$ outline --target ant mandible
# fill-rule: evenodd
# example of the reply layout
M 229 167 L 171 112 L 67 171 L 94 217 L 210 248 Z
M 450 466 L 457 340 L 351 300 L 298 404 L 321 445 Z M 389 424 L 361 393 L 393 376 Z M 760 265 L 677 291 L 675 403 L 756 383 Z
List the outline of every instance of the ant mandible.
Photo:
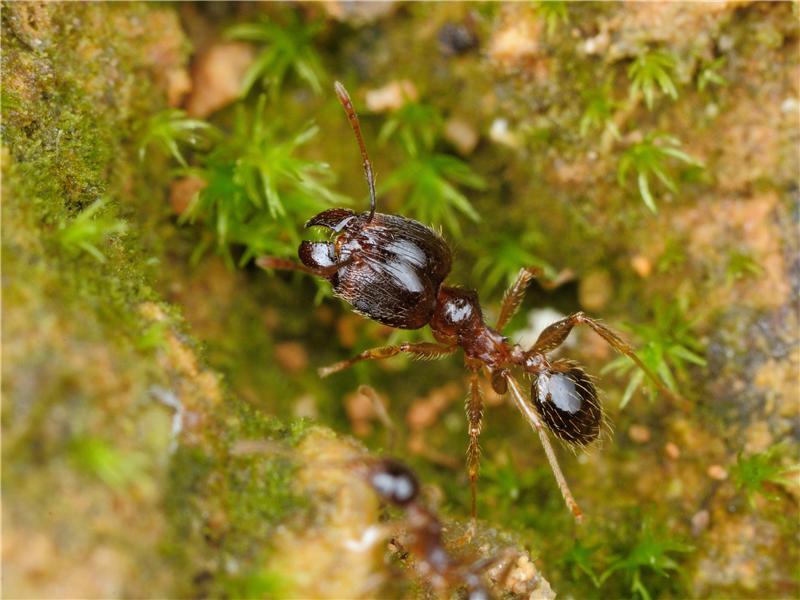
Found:
M 600 436 L 603 417 L 595 386 L 587 373 L 574 360 L 549 359 L 547 355 L 561 345 L 576 325 L 587 325 L 620 353 L 630 358 L 664 393 L 673 396 L 615 332 L 579 311 L 548 326 L 527 351 L 500 334 L 519 307 L 528 284 L 541 273 L 536 269 L 524 268 L 504 295 L 499 316 L 493 328 L 485 323 L 476 291 L 442 285 L 451 268 L 451 251 L 442 237 L 427 226 L 403 216 L 376 213 L 375 179 L 355 110 L 344 86 L 336 81 L 334 90 L 345 110 L 359 146 L 370 197 L 370 211 L 359 213 L 343 208 L 334 208 L 321 212 L 306 223 L 306 227 L 325 227 L 332 231 L 333 241 L 321 242 L 302 241 L 298 252 L 301 263 L 265 255 L 256 261 L 262 268 L 295 270 L 324 278 L 332 284 L 335 295 L 347 301 L 357 313 L 390 327 L 413 330 L 429 325 L 438 343 L 420 342 L 374 348 L 319 370 L 322 377 L 344 370 L 359 361 L 388 358 L 404 352 L 426 359 L 441 358 L 463 348 L 469 376 L 469 395 L 466 401 L 469 439 L 467 461 L 471 492 L 471 515 L 475 519 L 479 453 L 478 439 L 482 429 L 483 405 L 478 376 L 483 369 L 497 394 L 510 393 L 512 401 L 538 435 L 567 506 L 579 523 L 583 515 L 568 487 L 546 433 L 546 428 L 568 444 L 585 447 Z M 515 367 L 531 377 L 530 404 L 517 380 L 510 372 Z

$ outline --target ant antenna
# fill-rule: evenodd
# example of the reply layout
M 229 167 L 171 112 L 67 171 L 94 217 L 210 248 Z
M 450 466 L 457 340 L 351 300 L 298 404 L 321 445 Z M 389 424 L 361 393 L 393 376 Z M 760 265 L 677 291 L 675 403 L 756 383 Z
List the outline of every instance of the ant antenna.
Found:
M 372 168 L 363 139 L 358 118 L 349 95 L 344 86 L 340 82 L 336 81 L 334 85 L 336 93 L 340 102 L 344 108 L 351 126 L 353 130 L 359 146 L 363 162 L 363 166 L 369 189 L 370 201 L 370 212 L 368 222 L 372 220 L 376 210 L 376 203 L 375 180 Z

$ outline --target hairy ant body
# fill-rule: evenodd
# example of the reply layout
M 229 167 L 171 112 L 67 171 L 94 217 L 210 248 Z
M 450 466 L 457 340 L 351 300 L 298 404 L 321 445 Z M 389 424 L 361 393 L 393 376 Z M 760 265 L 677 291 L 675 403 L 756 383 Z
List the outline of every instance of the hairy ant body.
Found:
M 414 473 L 405 465 L 392 459 L 374 459 L 366 462 L 362 467 L 365 478 L 383 502 L 401 508 L 406 514 L 405 526 L 407 531 L 404 547 L 414 558 L 417 571 L 440 594 L 458 585 L 466 586 L 468 600 L 488 600 L 491 596 L 479 573 L 489 564 L 484 559 L 468 565 L 452 556 L 446 549 L 442 536 L 443 525 L 438 517 L 419 500 L 420 486 Z
M 333 232 L 332 242 L 303 241 L 299 248 L 300 263 L 275 257 L 261 256 L 257 262 L 262 268 L 292 269 L 327 279 L 332 285 L 335 294 L 349 303 L 357 313 L 394 328 L 417 329 L 429 325 L 438 343 L 418 342 L 375 348 L 319 370 L 322 377 L 346 369 L 359 361 L 388 358 L 404 352 L 423 358 L 442 358 L 462 348 L 470 375 L 466 408 L 469 437 L 467 456 L 472 502 L 472 517 L 476 517 L 476 497 L 479 462 L 478 439 L 482 428 L 483 403 L 479 387 L 479 374 L 483 369 L 489 376 L 493 389 L 500 394 L 510 392 L 513 402 L 539 436 L 567 506 L 578 522 L 583 516 L 569 489 L 546 433 L 547 428 L 566 443 L 584 447 L 599 437 L 604 416 L 593 381 L 575 361 L 548 359 L 547 355 L 561 345 L 576 325 L 587 325 L 619 352 L 633 360 L 665 393 L 670 394 L 623 340 L 611 330 L 580 311 L 548 326 L 527 351 L 500 334 L 520 305 L 529 282 L 540 274 L 537 269 L 522 269 L 516 281 L 505 293 L 497 321 L 493 328 L 485 323 L 476 291 L 442 285 L 451 268 L 451 251 L 441 236 L 423 224 L 401 216 L 377 213 L 374 176 L 353 105 L 345 88 L 337 81 L 334 87 L 359 144 L 370 197 L 370 210 L 361 214 L 345 208 L 328 209 L 309 220 L 305 227 L 326 227 Z M 531 376 L 530 403 L 510 369 L 514 367 Z

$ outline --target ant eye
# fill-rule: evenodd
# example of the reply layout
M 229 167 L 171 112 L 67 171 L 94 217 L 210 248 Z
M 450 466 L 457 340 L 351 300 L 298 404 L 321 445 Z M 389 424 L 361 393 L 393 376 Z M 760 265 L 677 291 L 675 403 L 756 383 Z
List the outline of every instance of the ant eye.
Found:
M 419 490 L 419 485 L 413 473 L 404 465 L 398 462 L 385 459 L 370 477 L 370 483 L 379 495 L 386 501 L 399 505 L 407 504 L 416 498 Z
M 602 411 L 598 402 L 595 388 L 588 375 L 578 367 L 567 366 L 565 371 L 550 371 L 538 375 L 532 385 L 532 397 L 535 401 L 535 406 L 542 418 L 557 437 L 567 442 L 581 446 L 588 445 L 599 436 L 602 419 Z M 560 367 L 556 363 L 555 368 Z

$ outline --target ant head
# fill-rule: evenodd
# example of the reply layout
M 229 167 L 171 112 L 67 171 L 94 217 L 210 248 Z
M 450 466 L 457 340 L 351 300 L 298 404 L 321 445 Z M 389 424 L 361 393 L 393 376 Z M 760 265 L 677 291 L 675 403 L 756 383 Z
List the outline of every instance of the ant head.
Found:
M 360 230 L 364 224 L 364 219 L 359 217 L 354 211 L 344 208 L 332 208 L 318 214 L 306 223 L 306 228 L 318 226 L 328 228 L 337 235 L 354 228 Z M 301 261 L 305 266 L 314 269 L 327 268 L 337 263 L 335 243 L 331 242 L 322 242 L 302 241 L 299 247 L 298 254 Z
M 561 439 L 571 444 L 585 446 L 596 440 L 600 433 L 602 422 L 602 410 L 598 401 L 596 389 L 591 379 L 579 366 L 569 361 L 557 361 L 552 364 L 550 369 L 540 373 L 533 379 L 531 395 L 537 410 L 552 432 Z
M 357 216 L 355 212 L 349 209 L 343 208 L 333 208 L 324 211 L 318 214 L 307 222 L 304 227 L 308 228 L 318 226 L 325 227 L 338 233 L 345 229 Z
M 371 464 L 368 470 L 367 479 L 378 495 L 386 502 L 400 506 L 405 506 L 416 500 L 419 493 L 419 484 L 416 477 L 408 467 L 394 459 L 382 459 Z

